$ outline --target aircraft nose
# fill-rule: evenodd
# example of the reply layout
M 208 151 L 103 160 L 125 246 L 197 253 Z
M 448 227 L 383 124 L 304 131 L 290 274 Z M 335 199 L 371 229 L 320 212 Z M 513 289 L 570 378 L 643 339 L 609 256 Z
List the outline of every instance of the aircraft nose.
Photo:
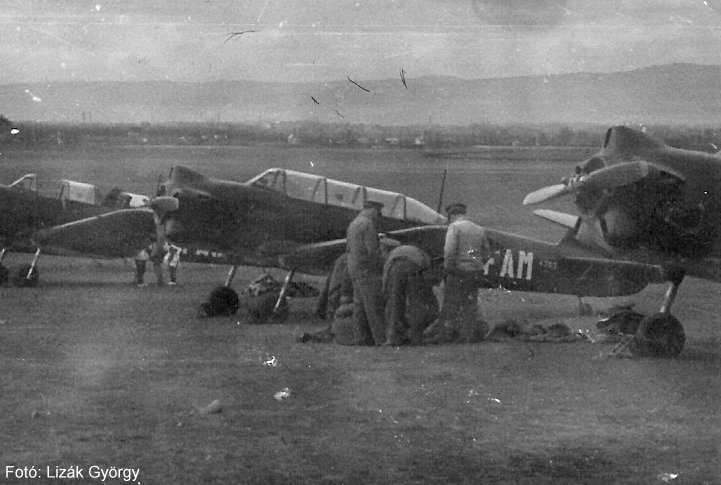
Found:
M 602 157 L 598 156 L 594 156 L 579 164 L 575 168 L 575 175 L 584 174 L 588 174 L 600 169 L 604 168 L 606 165 L 606 161 Z

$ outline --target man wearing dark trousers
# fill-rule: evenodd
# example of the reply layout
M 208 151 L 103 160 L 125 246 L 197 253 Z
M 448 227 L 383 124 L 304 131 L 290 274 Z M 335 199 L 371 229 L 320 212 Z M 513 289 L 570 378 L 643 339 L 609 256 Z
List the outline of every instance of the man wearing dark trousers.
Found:
M 433 292 L 433 285 L 440 282 L 440 278 L 434 277 L 437 272 L 431 268 L 431 261 L 427 253 L 418 247 L 410 245 L 403 245 L 392 250 L 385 263 L 383 279 L 386 300 L 385 305 L 385 315 L 388 337 L 387 344 L 395 346 L 402 345 L 422 345 L 422 334 L 426 327 L 438 317 L 438 303 Z
M 445 277 L 443 306 L 441 311 L 440 328 L 432 343 L 467 342 L 473 338 L 477 315 L 477 303 L 478 293 L 477 278 L 491 250 L 483 228 L 469 220 L 466 215 L 466 204 L 456 203 L 446 207 L 449 220 L 444 249 L 444 273 Z

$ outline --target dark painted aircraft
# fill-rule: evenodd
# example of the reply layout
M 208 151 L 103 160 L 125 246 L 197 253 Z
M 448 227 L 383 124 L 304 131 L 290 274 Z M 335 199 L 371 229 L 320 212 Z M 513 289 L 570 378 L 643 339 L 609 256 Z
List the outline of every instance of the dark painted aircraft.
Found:
M 541 203 L 566 195 L 574 195 L 579 216 L 546 209 L 535 210 L 534 214 L 567 228 L 567 234 L 557 243 L 553 244 L 486 228 L 492 254 L 480 256 L 483 267 L 477 278 L 479 287 L 597 297 L 629 296 L 639 292 L 651 283 L 668 283 L 668 288 L 658 313 L 646 316 L 634 315 L 635 325 L 622 325 L 634 335 L 627 342 L 632 353 L 643 356 L 676 357 L 682 350 L 686 340 L 683 326 L 670 312 L 680 285 L 686 275 L 719 282 L 721 276 L 721 156 L 673 148 L 651 138 L 644 133 L 621 126 L 608 129 L 601 151 L 576 167 L 573 175 L 559 184 L 530 193 L 524 200 L 525 205 Z M 402 230 L 392 236 L 403 243 L 420 245 L 437 261 L 442 254 L 445 228 L 436 226 L 415 229 L 408 239 Z
M 535 214 L 568 228 L 567 234 L 557 246 L 544 248 L 521 241 L 508 241 L 498 277 L 513 281 L 512 286 L 529 291 L 546 291 L 589 296 L 611 296 L 632 294 L 641 290 L 649 283 L 668 283 L 668 289 L 658 312 L 642 319 L 629 348 L 635 354 L 673 357 L 681 353 L 686 337 L 681 324 L 670 312 L 685 275 L 718 282 L 721 278 L 721 156 L 673 148 L 638 131 L 622 126 L 608 129 L 600 152 L 575 167 L 574 173 L 559 184 L 541 189 L 528 195 L 524 201 L 525 205 L 542 203 L 565 195 L 574 195 L 579 216 L 546 209 L 534 210 Z
M 643 355 L 674 357 L 680 353 L 686 341 L 681 323 L 669 312 L 685 275 L 721 281 L 720 200 L 721 156 L 672 148 L 637 131 L 617 126 L 607 132 L 601 151 L 576 167 L 574 175 L 557 185 L 528 194 L 523 204 L 535 204 L 569 194 L 575 195 L 579 216 L 540 208 L 534 213 L 569 229 L 560 242 L 554 244 L 490 229 L 486 230 L 492 254 L 482 255 L 483 268 L 478 275 L 479 287 L 600 297 L 635 295 L 649 284 L 668 282 L 669 287 L 659 312 L 642 319 L 629 346 L 632 352 Z M 238 295 L 229 287 L 239 264 L 287 269 L 287 276 L 270 315 L 277 315 L 285 300 L 285 292 L 294 273 L 327 274 L 335 261 L 345 250 L 345 229 L 367 197 L 385 203 L 381 230 L 402 244 L 413 244 L 425 250 L 435 262 L 442 259 L 446 228 L 443 216 L 415 200 L 402 195 L 283 169 L 271 169 L 245 183 L 209 179 L 187 168 L 175 167 L 169 180 L 162 185 L 157 203 L 166 213 L 155 213 L 159 237 L 166 236 L 176 244 L 204 249 L 232 266 L 224 286 L 214 290 L 208 301 L 218 300 L 233 314 L 238 308 Z M 117 226 L 127 211 L 119 211 L 75 224 L 74 231 L 48 231 L 46 242 L 68 233 L 85 242 L 101 218 L 107 226 Z
M 39 276 L 37 261 L 42 249 L 33 238 L 39 231 L 123 208 L 142 206 L 150 200 L 146 197 L 115 189 L 102 196 L 97 186 L 69 180 L 51 180 L 38 178 L 35 174 L 28 174 L 9 185 L 0 185 L 0 284 L 8 280 L 9 272 L 1 263 L 7 251 L 35 251 L 35 256 L 31 264 L 22 266 L 13 279 L 20 286 L 36 286 Z M 154 231 L 152 211 L 144 217 L 150 221 L 146 226 L 151 235 Z M 48 248 L 49 253 L 66 254 L 63 248 Z
M 446 223 L 445 217 L 418 201 L 400 194 L 330 179 L 321 176 L 281 169 L 270 169 L 244 183 L 213 179 L 181 166 L 172 169 L 170 178 L 159 187 L 158 197 L 150 203 L 165 210 L 155 215 L 158 238 L 165 238 L 182 247 L 196 256 L 207 255 L 208 261 L 231 265 L 225 284 L 212 292 L 208 300 L 213 308 L 221 307 L 220 313 L 234 314 L 239 305 L 238 294 L 229 287 L 239 266 L 277 267 L 287 270 L 288 274 L 273 306 L 263 318 L 287 316 L 286 292 L 295 272 L 320 275 L 329 273 L 335 260 L 345 251 L 345 231 L 367 198 L 384 203 L 379 230 L 392 234 L 400 230 L 408 240 L 414 240 L 418 227 Z M 120 226 L 127 228 L 123 233 L 132 234 L 134 225 L 140 224 L 138 211 L 125 210 L 83 220 L 39 232 L 35 238 L 39 243 L 88 253 L 90 242 L 108 237 L 107 232 L 117 233 Z

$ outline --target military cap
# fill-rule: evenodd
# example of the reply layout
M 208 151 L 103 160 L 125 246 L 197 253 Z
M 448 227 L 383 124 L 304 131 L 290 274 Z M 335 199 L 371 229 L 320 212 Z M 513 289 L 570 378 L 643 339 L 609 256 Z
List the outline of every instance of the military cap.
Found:
M 370 200 L 366 200 L 363 204 L 363 208 L 370 208 L 377 209 L 380 211 L 383 209 L 384 205 L 383 203 L 376 201 Z
M 446 212 L 448 216 L 452 215 L 461 214 L 465 214 L 467 210 L 467 208 L 466 204 L 462 203 L 453 203 L 446 206 Z

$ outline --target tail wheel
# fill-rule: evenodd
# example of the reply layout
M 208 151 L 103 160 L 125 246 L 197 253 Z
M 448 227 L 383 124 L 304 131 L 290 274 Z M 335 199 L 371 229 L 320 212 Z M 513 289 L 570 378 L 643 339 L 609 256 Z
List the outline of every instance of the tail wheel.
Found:
M 31 267 L 32 266 L 28 264 L 21 266 L 15 275 L 13 279 L 14 284 L 19 287 L 34 287 L 38 285 L 39 279 L 39 273 L 36 267 L 33 271 L 29 274 Z
M 680 354 L 685 344 L 685 334 L 682 326 L 678 320 L 670 314 L 664 313 L 658 313 L 644 318 L 641 322 L 629 348 L 634 355 L 645 357 L 651 357 L 674 358 Z

